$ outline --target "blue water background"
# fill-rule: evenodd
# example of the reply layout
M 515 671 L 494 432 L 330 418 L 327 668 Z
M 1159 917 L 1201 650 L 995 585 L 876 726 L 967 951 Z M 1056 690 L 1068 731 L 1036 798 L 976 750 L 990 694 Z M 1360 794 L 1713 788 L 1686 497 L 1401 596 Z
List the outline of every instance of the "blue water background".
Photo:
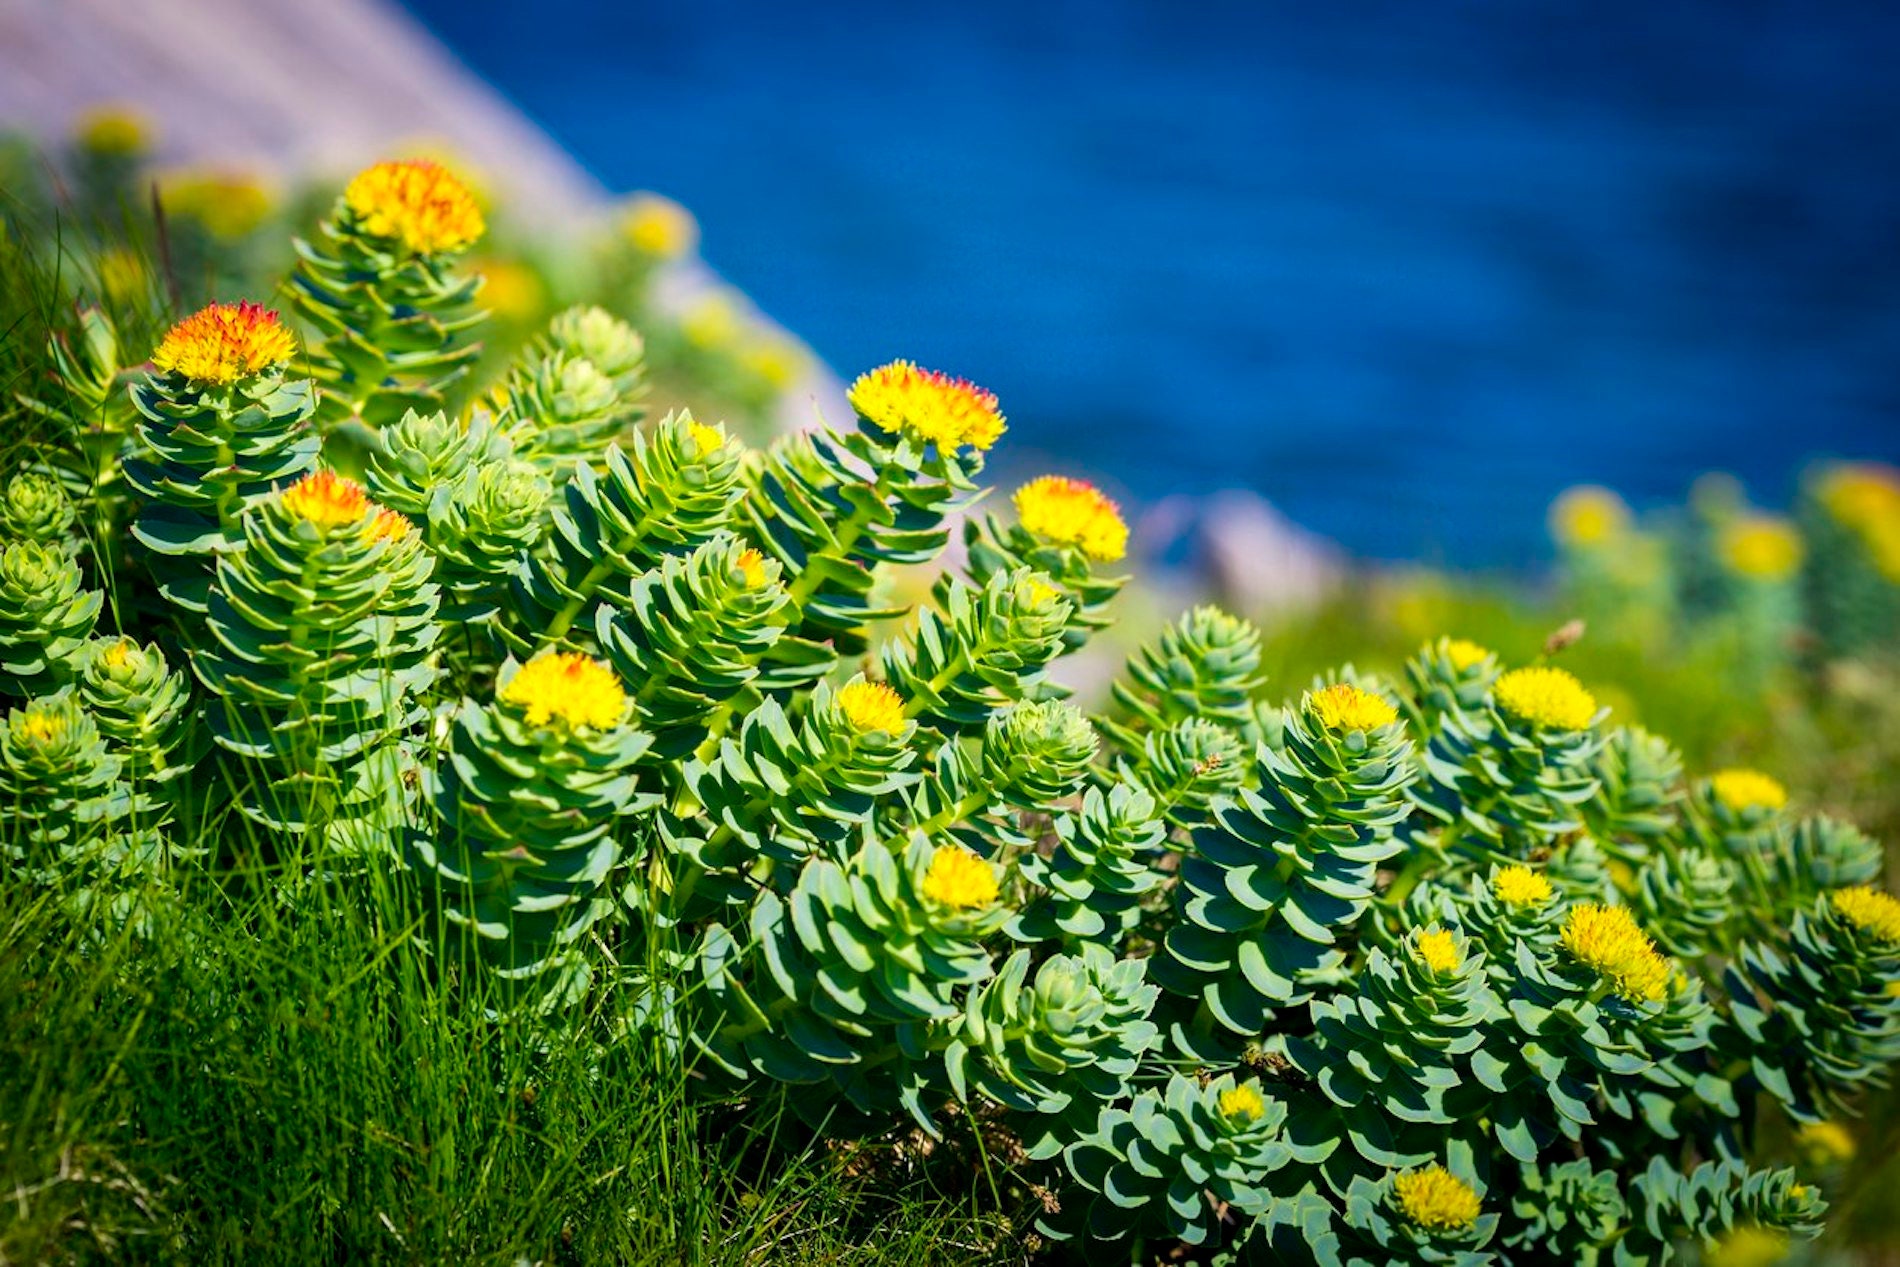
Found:
M 412 10 L 612 187 L 659 189 L 700 216 L 706 257 L 846 374 L 899 355 L 969 376 L 999 392 L 1012 424 L 1009 458 L 1098 472 L 1137 506 L 1175 492 L 1247 485 L 1362 555 L 1518 566 L 1543 553 L 1543 508 L 1567 484 L 1603 481 L 1643 504 L 1679 499 L 1698 472 L 1726 468 L 1769 504 L 1787 500 L 1803 461 L 1818 453 L 1900 459 L 1900 7 L 1870 4 L 1481 3 L 905 5 L 410 0 Z

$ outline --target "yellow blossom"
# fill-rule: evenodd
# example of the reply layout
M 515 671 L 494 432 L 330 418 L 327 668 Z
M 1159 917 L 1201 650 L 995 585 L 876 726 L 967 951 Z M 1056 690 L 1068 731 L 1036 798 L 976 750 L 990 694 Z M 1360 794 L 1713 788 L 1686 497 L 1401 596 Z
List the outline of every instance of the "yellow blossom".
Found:
M 1455 935 L 1449 931 L 1436 926 L 1418 935 L 1414 950 L 1415 956 L 1436 975 L 1442 976 L 1455 972 L 1462 963 L 1462 955 Z
M 95 154 L 117 157 L 134 157 L 151 147 L 152 131 L 148 117 L 136 108 L 122 104 L 106 104 L 89 109 L 78 118 L 74 131 L 75 139 L 82 148 Z
M 723 293 L 713 292 L 700 297 L 685 312 L 680 323 L 681 333 L 689 343 L 700 349 L 711 351 L 729 348 L 739 340 L 743 330 L 739 309 L 733 300 Z
M 1252 1084 L 1244 1084 L 1221 1091 L 1217 1099 L 1219 1109 L 1224 1118 L 1257 1121 L 1265 1115 L 1267 1105 L 1258 1090 Z
M 848 392 L 849 401 L 861 417 L 888 433 L 904 433 L 947 452 L 966 444 L 981 450 L 990 448 L 1007 428 L 995 395 L 963 379 L 920 368 L 907 361 L 897 360 L 859 376 Z
M 357 175 L 344 190 L 343 201 L 369 235 L 397 240 L 410 252 L 425 255 L 462 250 L 480 238 L 486 229 L 482 213 L 471 191 L 443 165 L 424 158 L 380 162 Z
M 213 237 L 223 241 L 232 241 L 245 237 L 261 225 L 271 210 L 272 198 L 268 189 L 254 176 L 246 172 L 207 170 L 202 171 L 186 170 L 167 173 L 158 181 L 161 204 L 168 213 L 193 220 Z
M 741 366 L 763 382 L 774 391 L 783 391 L 793 384 L 806 366 L 807 360 L 801 348 L 787 339 L 771 335 L 765 335 L 756 339 L 741 350 L 739 358 Z
M 1120 560 L 1125 554 L 1129 531 L 1116 503 L 1085 481 L 1050 474 L 1033 480 L 1015 491 L 1014 503 L 1023 527 L 1032 534 L 1057 544 L 1078 547 L 1089 557 L 1102 563 Z
M 1769 581 L 1786 579 L 1798 571 L 1806 551 L 1801 538 L 1792 523 L 1779 517 L 1764 515 L 1750 515 L 1726 524 L 1719 535 L 1718 548 L 1723 562 L 1735 574 L 1750 579 Z
M 121 303 L 133 302 L 145 294 L 148 283 L 148 274 L 143 257 L 133 250 L 115 246 L 101 250 L 95 261 L 101 290 L 106 297 Z
M 1820 1166 L 1830 1165 L 1851 1159 L 1857 1151 L 1856 1139 L 1845 1126 L 1835 1121 L 1821 1121 L 1803 1125 L 1796 1133 L 1795 1142 L 1797 1147 L 1812 1164 Z
M 579 653 L 548 653 L 527 662 L 499 692 L 501 701 L 524 709 L 529 724 L 543 727 L 556 719 L 569 726 L 606 730 L 621 724 L 626 712 L 626 695 L 616 675 L 606 666 Z
M 1858 929 L 1880 942 L 1900 946 L 1900 900 L 1869 886 L 1864 885 L 1835 890 L 1829 894 L 1829 901 L 1836 912 Z
M 1509 866 L 1500 871 L 1491 881 L 1492 893 L 1502 902 L 1511 907 L 1535 907 L 1549 901 L 1553 895 L 1553 888 L 1545 877 L 1522 866 Z
M 125 667 L 139 648 L 129 639 L 121 638 L 106 648 L 103 652 L 101 658 L 108 667 L 116 669 Z
M 695 448 L 695 456 L 702 458 L 707 457 L 724 447 L 727 437 L 719 428 L 688 419 L 687 424 L 688 434 Z
M 51 709 L 29 708 L 15 723 L 19 736 L 25 740 L 41 744 L 55 742 L 65 738 L 69 727 L 68 719 L 65 714 Z
M 1443 641 L 1443 652 L 1456 671 L 1463 672 L 1477 666 L 1493 654 L 1488 648 L 1469 640 L 1453 638 Z
M 985 906 L 994 902 L 999 894 L 999 886 L 993 867 L 970 851 L 957 846 L 944 846 L 936 851 L 919 886 L 925 897 L 946 906 L 961 909 Z
M 695 249 L 699 235 L 698 225 L 690 212 L 672 200 L 653 193 L 639 193 L 629 199 L 620 221 L 621 234 L 638 253 L 660 259 L 675 259 Z
M 1407 1220 L 1417 1226 L 1432 1231 L 1448 1231 L 1469 1228 L 1475 1224 L 1481 1211 L 1480 1198 L 1472 1187 L 1439 1164 L 1399 1175 L 1393 1179 L 1392 1190 L 1396 1204 Z
M 364 528 L 364 536 L 367 541 L 401 541 L 415 531 L 414 526 L 407 518 L 396 512 L 371 503 L 371 508 L 373 512 Z
M 177 373 L 194 382 L 223 385 L 256 375 L 287 361 L 295 354 L 295 341 L 276 313 L 248 300 L 234 304 L 214 303 L 174 325 L 163 337 L 151 360 L 161 372 Z
M 1560 938 L 1571 957 L 1609 982 L 1618 995 L 1631 1002 L 1654 1001 L 1663 998 L 1672 973 L 1668 962 L 1636 924 L 1626 907 L 1587 903 L 1571 908 Z
M 329 470 L 320 470 L 305 477 L 283 491 L 281 496 L 283 508 L 293 516 L 323 530 L 360 523 L 373 509 L 362 486 Z
M 502 320 L 519 322 L 528 320 L 540 314 L 546 305 L 546 290 L 534 269 L 519 261 L 495 257 L 469 260 L 468 269 L 483 279 L 477 298 L 484 308 Z
M 1494 698 L 1501 709 L 1516 719 L 1536 727 L 1572 731 L 1586 729 L 1591 723 L 1597 710 L 1595 699 L 1569 671 L 1549 666 L 1536 666 L 1513 670 L 1502 675 L 1493 688 Z
M 1845 526 L 1860 529 L 1881 521 L 1900 521 L 1900 469 L 1876 463 L 1842 463 L 1830 467 L 1819 481 L 1816 498 L 1830 515 Z
M 747 590 L 757 589 L 766 583 L 766 571 L 764 558 L 760 551 L 754 548 L 748 548 L 741 553 L 736 564 Z
M 1732 812 L 1740 814 L 1752 810 L 1779 810 L 1787 804 L 1788 794 L 1784 786 L 1770 776 L 1751 769 L 1732 768 L 1720 771 L 1710 777 L 1710 787 L 1715 799 Z
M 1338 683 L 1309 694 L 1306 707 L 1326 729 L 1338 732 L 1371 731 L 1397 721 L 1397 709 L 1384 698 L 1349 683 Z
M 1704 1267 L 1769 1267 L 1784 1260 L 1790 1247 L 1787 1236 L 1779 1231 L 1752 1224 L 1745 1224 L 1734 1228 L 1705 1244 L 1703 1258 Z
M 1587 484 L 1567 490 L 1558 497 L 1550 509 L 1549 524 L 1553 536 L 1559 544 L 1569 547 L 1590 547 L 1603 545 L 1622 535 L 1629 527 L 1631 517 L 1627 505 L 1612 490 Z
M 905 707 L 902 697 L 887 684 L 862 681 L 855 681 L 844 686 L 838 693 L 837 704 L 852 727 L 860 733 L 879 731 L 894 734 L 901 732 L 906 724 Z

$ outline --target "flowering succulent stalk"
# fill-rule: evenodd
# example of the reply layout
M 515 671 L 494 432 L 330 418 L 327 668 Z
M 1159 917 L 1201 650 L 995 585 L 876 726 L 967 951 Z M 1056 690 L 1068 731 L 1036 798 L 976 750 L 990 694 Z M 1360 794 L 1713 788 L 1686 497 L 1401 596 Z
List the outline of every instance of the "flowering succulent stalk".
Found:
M 1195 1034 L 1180 1036 L 1191 1048 L 1205 1045 L 1208 1018 L 1233 1037 L 1260 1035 L 1275 1011 L 1310 999 L 1319 979 L 1338 971 L 1348 959 L 1343 941 L 1374 896 L 1376 866 L 1404 850 L 1392 830 L 1407 812 L 1404 790 L 1414 775 L 1410 742 L 1395 707 L 1380 695 L 1343 683 L 1311 693 L 1286 718 L 1283 747 L 1258 749 L 1258 785 L 1216 809 L 1214 826 L 1198 833 L 1181 865 L 1176 897 L 1178 914 L 1153 973 L 1164 989 L 1202 1002 L 1204 1017 Z
M 83 579 L 77 560 L 63 546 L 27 540 L 8 542 L 0 552 L 0 694 L 21 697 L 43 693 L 71 681 L 78 655 L 97 620 L 103 600 L 101 592 L 82 589 Z
M 1421 648 L 1405 666 L 1412 693 L 1413 724 L 1419 735 L 1426 740 L 1437 734 L 1449 714 L 1481 710 L 1501 667 L 1494 652 L 1467 639 L 1443 637 Z
M 121 759 L 130 797 L 129 808 L 135 829 L 161 826 L 178 782 L 190 773 L 190 765 L 179 760 L 190 693 L 184 673 L 170 669 L 157 644 L 140 645 L 127 637 L 94 639 L 80 658 L 76 692 L 115 756 Z
M 354 176 L 321 226 L 318 242 L 297 241 L 298 265 L 292 280 L 298 311 L 316 327 L 323 341 L 309 353 L 310 371 L 323 389 L 318 419 L 326 428 L 353 417 L 375 428 L 395 421 L 411 408 L 426 413 L 442 408 L 446 392 L 465 374 L 479 349 L 464 337 L 483 317 L 474 307 L 480 276 L 456 272 L 456 260 L 485 233 L 485 221 L 472 193 L 447 169 L 427 159 L 381 162 Z
M 1125 775 L 1151 790 L 1171 825 L 1191 830 L 1207 826 L 1215 799 L 1234 793 L 1246 782 L 1252 764 L 1241 735 L 1218 723 L 1195 717 L 1147 734 L 1137 755 L 1123 758 L 1121 767 Z
M 904 639 L 887 643 L 881 657 L 886 678 L 906 697 L 910 714 L 948 729 L 975 728 L 1012 702 L 1054 692 L 1043 678 L 1043 668 L 1062 651 L 1064 631 L 1074 610 L 1071 601 L 1042 574 L 1023 569 L 1010 573 L 993 573 L 980 591 L 958 581 L 939 590 L 944 609 L 919 608 L 916 631 Z
M 1900 469 L 1879 464 L 1859 463 L 1826 466 L 1807 482 L 1798 513 L 1801 530 L 1811 547 L 1804 579 L 1810 626 L 1830 654 L 1850 654 L 1884 645 L 1900 625 Z
M 316 404 L 311 383 L 285 379 L 282 369 L 295 353 L 293 337 L 274 312 L 247 302 L 211 305 L 171 328 L 152 356 L 153 371 L 133 387 L 132 398 L 139 414 L 136 455 L 124 463 L 125 480 L 145 501 L 130 531 L 149 553 L 149 565 L 162 593 L 184 613 L 203 614 L 218 558 L 240 547 L 243 536 L 239 521 L 244 511 L 278 488 L 315 469 L 319 441 L 309 423 Z
M 1128 529 L 1117 504 L 1084 481 L 1053 475 L 1031 480 L 1012 495 L 1018 521 L 1007 525 L 994 516 L 969 517 L 964 531 L 969 573 L 980 585 L 996 574 L 1028 568 L 1045 577 L 1069 599 L 1074 613 L 1063 641 L 1070 652 L 1080 647 L 1090 633 L 1108 625 L 1105 609 L 1126 582 L 1126 576 L 1098 576 L 1099 567 L 1120 562 L 1127 552 Z
M 983 455 L 1007 427 L 994 395 L 968 382 L 898 360 L 860 376 L 848 392 L 860 426 L 844 436 L 829 430 L 790 437 L 773 446 L 750 477 L 744 509 L 760 545 L 784 564 L 793 607 L 801 614 L 793 645 L 828 642 L 839 656 L 856 654 L 868 644 L 868 623 L 898 613 L 871 605 L 874 570 L 880 564 L 918 564 L 934 560 L 948 542 L 945 518 L 973 500 Z
M 219 747 L 243 760 L 227 772 L 240 806 L 255 821 L 282 831 L 327 830 L 327 848 L 352 852 L 374 847 L 400 811 L 399 752 L 406 730 L 420 715 L 418 697 L 435 679 L 437 589 L 429 580 L 432 561 L 408 520 L 369 501 L 361 486 L 323 470 L 266 499 L 242 518 L 243 547 L 220 558 L 206 622 L 208 638 L 193 658 L 193 669 L 215 698 L 205 713 Z
M 1105 723 L 1105 730 L 1126 753 L 1140 750 L 1142 735 L 1194 720 L 1215 723 L 1241 735 L 1255 724 L 1252 696 L 1265 679 L 1260 672 L 1260 633 L 1251 623 L 1208 605 L 1188 611 L 1151 646 L 1142 647 L 1127 662 L 1125 679 L 1114 683 L 1114 699 L 1129 715 L 1129 720 Z
M 445 918 L 472 938 L 481 955 L 505 980 L 538 980 L 539 999 L 551 1004 L 572 998 L 585 988 L 592 968 L 581 939 L 615 905 L 603 885 L 622 856 L 616 820 L 653 805 L 655 797 L 639 792 L 634 768 L 651 739 L 631 723 L 631 704 L 621 683 L 607 666 L 572 653 L 550 653 L 521 664 L 504 664 L 491 704 L 464 699 L 455 714 L 446 759 L 425 777 L 437 830 L 410 833 L 410 850 L 420 869 L 435 876 Z
M 10 710 L 0 737 L 0 856 L 27 865 L 29 873 L 50 877 L 74 861 L 88 843 L 108 809 L 107 795 L 121 768 L 118 759 L 109 754 L 92 717 L 69 689 Z
M 71 501 L 55 479 L 45 474 L 28 471 L 14 475 L 0 493 L 0 539 L 31 541 L 70 550 L 77 548 L 70 536 L 77 518 Z
M 1011 936 L 1021 941 L 1036 942 L 1061 938 L 1116 946 L 1139 923 L 1142 897 L 1156 889 L 1163 877 L 1153 864 L 1162 852 L 1168 831 L 1153 797 L 1136 785 L 1120 781 L 1107 791 L 1089 787 L 1079 808 L 1058 814 L 1053 827 L 1057 845 L 1047 856 L 1032 852 L 1024 855 L 1019 866 L 1024 880 L 1045 891 L 1010 924 Z
M 27 411 L 51 423 L 61 442 L 47 454 L 69 494 L 93 503 L 97 523 L 117 525 L 124 493 L 119 467 L 122 450 L 137 417 L 124 381 L 126 374 L 119 334 L 110 317 L 97 306 L 80 307 L 71 330 L 54 330 L 46 350 L 54 371 L 42 397 L 22 394 L 17 399 Z

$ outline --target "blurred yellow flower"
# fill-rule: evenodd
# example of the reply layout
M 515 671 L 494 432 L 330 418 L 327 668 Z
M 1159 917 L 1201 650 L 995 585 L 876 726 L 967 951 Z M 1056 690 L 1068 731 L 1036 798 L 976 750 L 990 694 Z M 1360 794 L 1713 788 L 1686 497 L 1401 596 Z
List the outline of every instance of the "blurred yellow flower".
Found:
M 760 379 L 775 392 L 782 392 L 794 383 L 805 368 L 807 359 L 802 349 L 789 339 L 767 333 L 751 341 L 740 351 L 739 362 L 743 369 Z
M 676 259 L 694 251 L 699 239 L 699 228 L 692 214 L 679 204 L 658 194 L 643 192 L 630 197 L 620 219 L 620 231 L 627 242 L 642 255 L 664 260 Z
M 1718 540 L 1718 551 L 1723 562 L 1730 571 L 1745 578 L 1769 581 L 1788 579 L 1799 570 L 1806 550 L 1792 522 L 1779 517 L 1766 515 L 1749 515 L 1731 521 L 1722 528 Z
M 101 251 L 95 261 L 101 290 L 106 297 L 120 303 L 129 303 L 144 296 L 147 289 L 149 276 L 143 257 L 129 248 L 114 246 Z
M 522 262 L 496 257 L 484 257 L 469 261 L 468 268 L 484 280 L 477 297 L 479 303 L 496 317 L 509 322 L 525 322 L 540 315 L 546 304 L 546 290 L 535 270 Z
M 738 342 L 743 330 L 738 307 L 730 297 L 717 291 L 699 297 L 685 310 L 680 323 L 681 333 L 688 343 L 703 350 L 712 351 L 731 348 Z
M 135 157 L 150 148 L 155 133 L 148 115 L 135 107 L 120 103 L 110 103 L 89 108 L 79 116 L 74 128 L 74 139 L 81 148 L 97 155 L 115 157 Z
M 1632 519 L 1629 508 L 1615 492 L 1601 486 L 1585 485 L 1566 490 L 1552 504 L 1549 515 L 1549 528 L 1555 540 L 1561 545 L 1573 548 L 1598 546 L 1608 543 L 1626 532 Z
M 1796 1132 L 1795 1143 L 1810 1165 L 1827 1166 L 1851 1159 L 1857 1151 L 1856 1141 L 1852 1133 L 1841 1123 L 1829 1120 L 1805 1124 Z
M 243 237 L 260 227 L 274 206 L 271 193 L 257 177 L 246 172 L 186 169 L 163 174 L 158 181 L 161 204 L 167 213 L 197 222 L 214 238 L 229 242 Z
M 1756 809 L 1779 810 L 1787 804 L 1788 796 L 1785 786 L 1770 776 L 1750 769 L 1732 768 L 1716 772 L 1710 779 L 1711 790 L 1717 801 L 1737 814 Z

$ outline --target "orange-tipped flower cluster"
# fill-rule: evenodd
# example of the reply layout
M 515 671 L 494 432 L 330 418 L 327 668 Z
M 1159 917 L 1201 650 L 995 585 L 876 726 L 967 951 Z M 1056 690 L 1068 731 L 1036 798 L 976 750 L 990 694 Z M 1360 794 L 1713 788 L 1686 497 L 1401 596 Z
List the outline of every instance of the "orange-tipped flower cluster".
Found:
M 1038 478 L 1018 489 L 1013 498 L 1022 525 L 1029 533 L 1059 545 L 1075 546 L 1097 562 L 1115 562 L 1125 556 L 1129 531 L 1116 503 L 1087 482 L 1066 477 L 1051 475 Z
M 366 232 L 374 236 L 395 239 L 414 254 L 432 254 L 462 250 L 480 238 L 486 229 L 478 203 L 465 185 L 441 165 L 430 160 L 414 159 L 378 163 L 357 175 L 346 188 L 342 199 Z
M 321 470 L 310 474 L 283 491 L 282 505 L 292 516 L 324 530 L 361 523 L 373 507 L 361 485 L 329 470 Z
M 175 373 L 197 384 L 226 385 L 248 378 L 289 361 L 295 352 L 294 338 L 275 311 L 246 300 L 235 304 L 214 303 L 177 323 L 165 334 L 151 360 L 160 372 Z
M 995 395 L 965 380 L 898 360 L 861 375 L 847 393 L 851 405 L 864 419 L 892 435 L 901 433 L 949 452 L 967 444 L 981 451 L 992 446 L 1007 428 Z

